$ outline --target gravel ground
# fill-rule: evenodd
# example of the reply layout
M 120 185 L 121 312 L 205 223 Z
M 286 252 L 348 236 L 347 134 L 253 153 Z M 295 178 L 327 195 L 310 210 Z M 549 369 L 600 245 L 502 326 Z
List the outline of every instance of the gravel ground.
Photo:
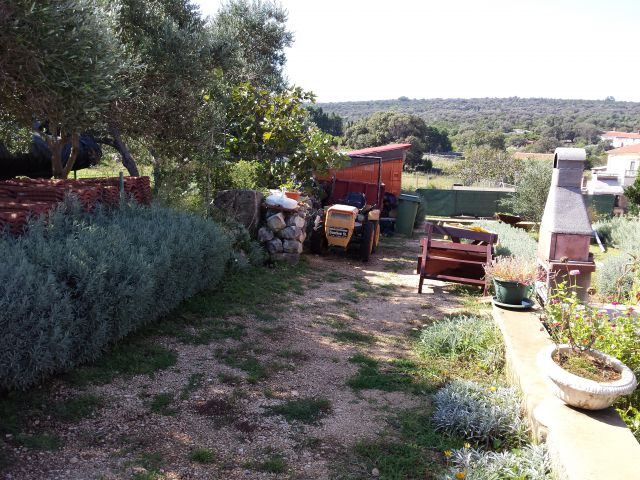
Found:
M 332 479 L 332 465 L 345 457 L 358 441 L 376 438 L 385 428 L 390 413 L 399 409 L 428 407 L 427 396 L 372 390 L 355 391 L 345 384 L 359 369 L 347 359 L 359 351 L 380 359 L 410 358 L 409 334 L 425 322 L 425 317 L 442 315 L 460 309 L 460 298 L 437 282 L 426 282 L 425 294 L 418 295 L 415 261 L 419 248 L 417 239 L 403 240 L 382 241 L 380 250 L 366 265 L 343 255 L 307 256 L 312 271 L 301 280 L 307 286 L 304 295 L 273 299 L 285 309 L 274 309 L 277 321 L 263 322 L 250 315 L 228 319 L 248 327 L 244 338 L 216 340 L 207 345 L 185 345 L 168 336 L 152 340 L 177 352 L 178 360 L 174 367 L 148 375 L 116 379 L 109 384 L 75 388 L 56 380 L 50 394 L 60 399 L 87 392 L 103 399 L 103 406 L 90 417 L 70 424 L 46 418 L 30 421 L 28 432 L 54 432 L 64 443 L 58 451 L 40 451 L 12 446 L 13 465 L 1 475 L 6 479 L 267 479 L 271 478 Z M 269 408 L 287 401 L 307 398 L 328 399 L 331 409 L 317 422 L 309 424 L 286 420 L 283 416 L 271 414 Z M 250 382 L 245 372 L 223 361 L 225 356 L 254 357 L 271 372 L 268 378 Z M 375 344 L 361 344 L 337 341 L 335 333 L 344 329 L 375 336 Z M 176 399 L 164 414 L 151 411 L 148 401 L 158 394 L 172 394 Z M 189 457 L 194 448 L 211 449 L 214 459 L 209 463 L 196 462 Z M 202 384 L 188 394 L 180 395 L 192 375 L 198 375 Z M 282 465 L 262 464 L 275 458 Z

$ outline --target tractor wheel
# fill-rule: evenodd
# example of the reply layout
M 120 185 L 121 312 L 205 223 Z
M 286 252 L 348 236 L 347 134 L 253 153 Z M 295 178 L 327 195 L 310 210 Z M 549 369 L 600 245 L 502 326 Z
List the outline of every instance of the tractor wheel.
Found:
M 369 260 L 373 245 L 374 237 L 374 227 L 372 222 L 365 222 L 362 227 L 362 237 L 360 247 L 360 256 L 362 261 L 366 262 Z
M 325 235 L 324 228 L 325 227 L 321 225 L 318 229 L 313 229 L 310 236 L 310 249 L 312 253 L 321 255 L 325 255 L 328 249 L 327 241 Z
M 380 236 L 380 228 L 379 221 L 374 221 L 371 223 L 375 226 L 373 228 L 374 232 L 371 253 L 375 253 L 379 244 Z

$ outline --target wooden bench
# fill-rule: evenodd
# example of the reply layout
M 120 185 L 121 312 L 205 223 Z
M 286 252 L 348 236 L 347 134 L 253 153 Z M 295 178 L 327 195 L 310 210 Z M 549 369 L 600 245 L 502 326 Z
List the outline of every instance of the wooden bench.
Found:
M 421 251 L 417 265 L 417 272 L 420 276 L 419 281 L 418 292 L 422 294 L 423 279 L 430 279 L 479 286 L 483 286 L 485 296 L 488 291 L 488 283 L 485 278 L 484 265 L 492 261 L 493 250 L 498 238 L 496 234 L 448 226 L 435 225 L 431 223 L 426 223 L 425 228 L 426 236 L 420 241 Z M 450 241 L 434 239 L 434 233 L 449 237 Z

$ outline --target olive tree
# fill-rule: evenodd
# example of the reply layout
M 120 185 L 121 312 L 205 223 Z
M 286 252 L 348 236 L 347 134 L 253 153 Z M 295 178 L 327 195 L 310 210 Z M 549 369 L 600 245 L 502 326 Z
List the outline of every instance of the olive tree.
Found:
M 511 184 L 515 183 L 517 176 L 522 164 L 520 160 L 514 159 L 511 154 L 503 150 L 498 150 L 484 146 L 472 148 L 465 150 L 464 158 L 458 161 L 454 168 L 455 173 L 462 181 L 466 185 L 470 185 L 481 180 L 486 180 L 496 182 L 502 182 Z
M 80 131 L 105 125 L 109 108 L 116 100 L 126 98 L 129 92 L 123 74 L 132 67 L 123 45 L 113 33 L 115 29 L 115 10 L 107 3 L 85 0 L 69 0 L 62 2 L 51 0 L 34 1 L 30 0 L 0 0 L 0 104 L 5 113 L 13 117 L 20 126 L 29 128 L 36 119 L 43 123 L 42 133 L 51 151 L 52 172 L 56 178 L 66 178 L 72 169 L 78 152 Z M 65 165 L 62 161 L 62 147 L 69 140 L 73 149 Z
M 552 174 L 553 168 L 550 162 L 535 160 L 527 160 L 517 175 L 516 182 L 516 191 L 509 197 L 501 201 L 501 205 L 506 207 L 516 214 L 527 220 L 532 221 L 539 222 L 542 217 L 551 183 Z
M 370 116 L 357 121 L 346 129 L 344 137 L 346 145 L 353 148 L 363 148 L 382 145 L 390 143 L 410 143 L 413 147 L 407 152 L 406 163 L 409 167 L 415 167 L 421 164 L 424 153 L 431 152 L 451 151 L 451 143 L 446 132 L 427 125 L 424 120 L 416 115 L 393 112 L 377 112 Z

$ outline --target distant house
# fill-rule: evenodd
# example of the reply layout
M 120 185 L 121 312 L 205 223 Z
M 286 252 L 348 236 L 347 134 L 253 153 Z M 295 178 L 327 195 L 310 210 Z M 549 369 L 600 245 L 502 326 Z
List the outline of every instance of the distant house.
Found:
M 587 189 L 590 194 L 597 194 L 608 193 L 619 195 L 623 194 L 623 188 L 632 184 L 638 174 L 640 163 L 640 142 L 633 144 L 607 151 L 608 156 L 607 165 L 605 166 L 592 169 L 592 179 L 587 185 Z
M 640 144 L 640 132 L 629 132 L 609 131 L 605 132 L 601 135 L 601 139 L 610 141 L 613 147 L 617 148 L 625 146 L 632 145 Z

